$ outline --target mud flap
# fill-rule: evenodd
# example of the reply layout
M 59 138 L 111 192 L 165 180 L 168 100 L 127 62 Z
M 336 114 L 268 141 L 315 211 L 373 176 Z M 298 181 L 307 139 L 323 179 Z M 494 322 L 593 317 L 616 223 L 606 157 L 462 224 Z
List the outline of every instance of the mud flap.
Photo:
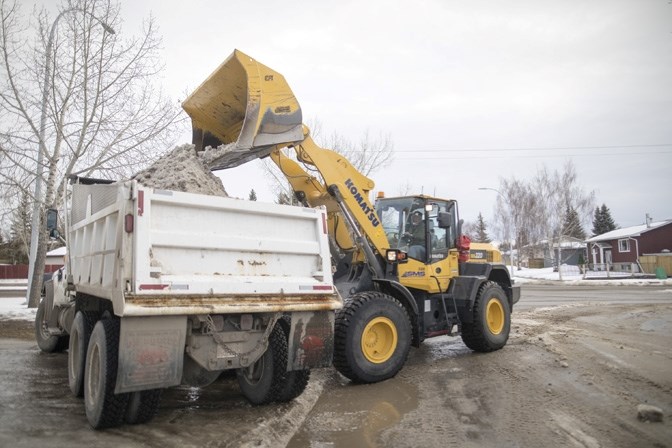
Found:
M 334 338 L 334 311 L 323 311 L 321 312 L 297 312 L 291 313 L 291 328 L 288 343 L 288 370 L 301 370 L 315 368 L 328 367 L 332 365 Z
M 119 360 L 115 393 L 122 393 L 175 386 L 181 383 L 187 324 L 186 316 L 161 316 L 159 317 L 125 317 L 121 318 L 119 353 Z

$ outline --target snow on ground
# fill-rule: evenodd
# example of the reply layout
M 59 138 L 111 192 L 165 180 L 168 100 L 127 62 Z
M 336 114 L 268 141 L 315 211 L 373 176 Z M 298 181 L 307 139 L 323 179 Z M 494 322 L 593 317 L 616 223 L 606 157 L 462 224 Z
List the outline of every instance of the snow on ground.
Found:
M 553 268 L 535 269 L 521 268 L 520 270 L 514 268 L 514 279 L 516 284 L 557 284 L 591 286 L 618 285 L 639 285 L 643 286 L 650 285 L 672 285 L 672 277 L 665 280 L 653 279 L 617 278 L 614 273 L 610 273 L 611 277 L 607 280 L 605 272 L 601 279 L 584 279 L 575 266 L 563 266 L 563 279 L 560 283 L 558 272 L 553 272 Z M 0 297 L 0 322 L 10 320 L 23 320 L 34 321 L 36 309 L 28 309 L 25 297 L 25 290 L 19 290 L 21 286 L 25 287 L 26 280 L 0 280 L 0 292 L 11 290 L 17 291 L 15 297 Z
M 0 326 L 2 321 L 13 320 L 21 320 L 34 321 L 37 308 L 28 309 L 25 295 L 18 297 L 0 297 Z

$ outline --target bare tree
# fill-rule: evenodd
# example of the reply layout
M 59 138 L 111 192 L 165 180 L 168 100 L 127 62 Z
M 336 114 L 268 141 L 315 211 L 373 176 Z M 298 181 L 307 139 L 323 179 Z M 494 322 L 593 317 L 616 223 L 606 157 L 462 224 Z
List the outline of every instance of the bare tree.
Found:
M 531 251 L 535 247 L 545 245 L 551 254 L 556 254 L 556 263 L 560 266 L 563 261 L 560 257 L 561 251 L 556 249 L 567 235 L 562 232 L 567 230 L 565 224 L 568 208 L 576 213 L 577 221 L 581 226 L 591 219 L 595 195 L 593 191 L 587 192 L 581 186 L 573 163 L 568 161 L 560 171 L 549 171 L 545 166 L 539 170 L 534 178 L 528 182 L 515 179 L 500 179 L 500 196 L 497 203 L 496 221 L 498 228 L 504 237 L 513 235 L 519 252 L 526 249 Z M 557 269 L 561 278 L 561 269 Z
M 542 230 L 546 235 L 546 242 L 550 253 L 555 254 L 560 279 L 562 279 L 562 271 L 561 266 L 563 261 L 561 253 L 561 244 L 566 237 L 563 233 L 563 227 L 567 208 L 574 209 L 581 224 L 589 221 L 592 213 L 595 197 L 594 192 L 585 192 L 579 184 L 576 171 L 572 162 L 567 162 L 561 171 L 550 172 L 545 168 L 539 171 L 534 181 L 535 188 L 539 193 L 540 210 Z
M 156 78 L 163 68 L 159 61 L 160 40 L 153 19 L 146 20 L 140 36 L 123 39 L 119 32 L 121 28 L 120 5 L 109 0 L 64 0 L 59 7 L 59 14 L 53 19 L 44 9 L 36 14 L 35 21 L 25 21 L 15 1 L 0 0 L 0 116 L 2 152 L 0 178 L 2 185 L 15 190 L 33 192 L 38 175 L 43 172 L 40 182 L 45 184 L 44 194 L 31 198 L 41 206 L 39 216 L 43 219 L 44 207 L 54 206 L 61 196 L 69 175 L 93 176 L 109 178 L 127 175 L 172 145 L 177 128 L 174 124 L 183 119 L 178 105 L 166 98 L 156 86 Z M 46 233 L 40 224 L 37 255 L 30 285 L 29 307 L 37 307 L 46 251 Z M 34 39 L 26 38 L 31 30 L 36 33 Z

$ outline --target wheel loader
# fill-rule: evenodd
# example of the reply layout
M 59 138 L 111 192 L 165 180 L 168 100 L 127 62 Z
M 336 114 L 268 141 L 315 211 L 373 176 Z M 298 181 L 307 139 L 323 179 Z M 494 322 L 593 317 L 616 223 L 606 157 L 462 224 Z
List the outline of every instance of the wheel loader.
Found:
M 210 167 L 214 170 L 231 168 L 255 159 L 270 157 L 286 177 L 300 202 L 309 207 L 324 206 L 328 212 L 324 225 L 330 237 L 334 282 L 344 301 L 344 307 L 335 313 L 333 364 L 340 373 L 354 382 L 373 383 L 393 377 L 403 367 L 411 347 L 418 347 L 424 339 L 444 335 L 460 335 L 467 347 L 478 352 L 489 352 L 502 348 L 508 340 L 512 307 L 520 298 L 520 288 L 514 285 L 506 267 L 500 263 L 469 262 L 469 239 L 462 235 L 457 201 L 422 195 L 386 198 L 381 195 L 373 204 L 369 197 L 375 182 L 361 173 L 342 154 L 316 145 L 303 121 L 301 108 L 284 76 L 236 49 L 182 104 L 192 121 L 193 141 L 197 151 L 210 152 Z

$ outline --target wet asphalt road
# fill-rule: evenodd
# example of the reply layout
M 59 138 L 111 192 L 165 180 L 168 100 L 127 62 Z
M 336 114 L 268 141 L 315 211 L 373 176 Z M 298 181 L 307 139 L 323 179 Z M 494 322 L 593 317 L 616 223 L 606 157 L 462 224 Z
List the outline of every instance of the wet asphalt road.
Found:
M 458 367 L 445 368 L 436 364 L 463 358 L 465 362 L 487 362 L 487 356 L 474 357 L 458 338 L 443 337 L 426 342 L 420 349 L 412 350 L 407 367 L 394 379 L 375 385 L 351 385 L 332 369 L 323 369 L 314 373 L 307 391 L 296 403 L 255 407 L 249 406 L 240 393 L 234 378 L 227 376 L 205 389 L 177 388 L 166 391 L 157 417 L 150 424 L 124 427 L 105 431 L 94 431 L 87 424 L 82 401 L 70 395 L 67 382 L 67 353 L 47 354 L 40 352 L 34 341 L 0 339 L 0 446 L 27 447 L 42 445 L 80 447 L 128 447 L 267 446 L 316 447 L 351 446 L 376 446 L 376 440 L 383 430 L 393 431 L 405 413 L 417 408 L 420 395 L 418 385 L 430 384 Z M 568 287 L 523 285 L 522 300 L 513 310 L 527 310 L 576 302 L 607 304 L 647 303 L 654 304 L 672 303 L 672 287 Z M 325 434 L 325 430 L 332 442 L 311 441 L 311 434 Z M 416 427 L 417 436 L 420 441 L 428 428 Z M 312 409 L 319 400 L 318 413 Z M 413 433 L 414 427 L 403 429 Z

